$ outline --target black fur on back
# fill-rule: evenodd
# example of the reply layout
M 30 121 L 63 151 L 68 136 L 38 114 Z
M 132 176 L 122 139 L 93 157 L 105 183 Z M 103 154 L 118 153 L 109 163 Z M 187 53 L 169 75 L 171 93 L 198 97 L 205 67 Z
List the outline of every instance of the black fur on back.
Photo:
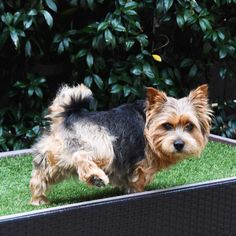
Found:
M 91 96 L 87 96 L 82 99 L 80 94 L 80 96 L 76 97 L 75 96 L 71 96 L 69 104 L 66 104 L 62 105 L 64 111 L 58 116 L 66 118 L 72 115 L 73 114 L 79 113 L 84 111 L 88 111 L 90 107 L 91 101 L 92 103 L 93 97 Z
M 112 136 L 117 137 L 113 143 L 113 147 L 115 155 L 113 162 L 113 168 L 114 172 L 109 174 L 111 179 L 118 174 L 120 175 L 120 179 L 126 179 L 128 175 L 132 172 L 135 165 L 138 161 L 142 160 L 145 156 L 144 152 L 145 148 L 144 128 L 145 124 L 146 117 L 145 112 L 145 101 L 141 100 L 131 104 L 125 104 L 107 111 L 94 112 L 66 113 L 68 115 L 64 121 L 64 127 L 69 130 L 73 133 L 74 125 L 78 122 L 84 123 L 85 122 L 93 123 L 105 128 Z M 79 145 L 79 140 L 77 140 L 77 145 Z

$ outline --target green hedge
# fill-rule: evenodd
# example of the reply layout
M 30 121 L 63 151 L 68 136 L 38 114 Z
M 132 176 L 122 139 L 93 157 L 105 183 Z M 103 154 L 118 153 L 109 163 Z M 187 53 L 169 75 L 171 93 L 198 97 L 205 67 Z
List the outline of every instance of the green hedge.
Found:
M 63 82 L 70 83 L 84 83 L 93 90 L 97 101 L 94 105 L 94 109 L 105 109 L 129 101 L 143 97 L 145 86 L 154 86 L 164 90 L 171 96 L 180 96 L 186 93 L 190 87 L 203 81 L 209 82 L 209 72 L 219 60 L 221 65 L 217 70 L 219 77 L 214 79 L 230 79 L 233 75 L 229 61 L 235 58 L 236 40 L 235 36 L 236 28 L 236 0 L 194 1 L 196 0 L 160 0 L 156 1 L 148 0 L 143 1 L 73 0 L 60 1 L 52 0 L 7 0 L 0 3 L 0 74 L 2 81 L 0 92 L 1 105 L 0 112 L 0 150 L 17 149 L 30 146 L 41 131 L 40 127 L 46 126 L 46 121 L 42 119 L 46 107 L 59 85 Z M 151 54 L 161 55 L 162 62 L 155 61 Z

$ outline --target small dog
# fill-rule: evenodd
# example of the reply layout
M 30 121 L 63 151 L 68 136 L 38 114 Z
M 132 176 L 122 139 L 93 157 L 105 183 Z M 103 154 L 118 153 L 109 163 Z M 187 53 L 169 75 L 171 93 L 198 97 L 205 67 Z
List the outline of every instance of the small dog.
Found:
M 207 142 L 210 129 L 212 111 L 208 104 L 208 89 L 207 85 L 200 86 L 186 97 L 179 99 L 168 97 L 165 93 L 152 88 L 147 88 L 146 101 L 137 101 L 132 104 L 125 104 L 108 111 L 92 112 L 85 111 L 92 99 L 92 92 L 82 84 L 74 87 L 63 86 L 58 92 L 49 109 L 49 117 L 51 121 L 50 131 L 41 138 L 33 147 L 34 155 L 32 176 L 30 182 L 32 197 L 30 203 L 36 205 L 49 203 L 45 195 L 49 186 L 63 179 L 72 174 L 77 174 L 80 180 L 99 187 L 110 184 L 124 188 L 128 193 L 144 191 L 144 187 L 150 182 L 154 173 L 175 163 L 189 156 L 200 154 Z

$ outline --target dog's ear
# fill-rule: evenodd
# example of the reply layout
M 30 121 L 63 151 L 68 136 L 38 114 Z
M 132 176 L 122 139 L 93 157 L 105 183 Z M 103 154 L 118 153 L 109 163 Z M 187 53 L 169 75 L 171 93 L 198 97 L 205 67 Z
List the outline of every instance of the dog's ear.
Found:
M 203 103 L 203 104 L 207 102 L 208 100 L 208 85 L 206 84 L 204 84 L 198 87 L 194 90 L 190 92 L 189 97 L 190 100 L 197 105 L 197 103 Z
M 158 107 L 164 104 L 167 100 L 167 95 L 163 92 L 155 89 L 151 87 L 147 87 L 146 90 L 147 104 L 149 108 L 154 106 L 154 105 Z
M 210 127 L 211 121 L 212 111 L 209 106 L 208 101 L 208 86 L 207 84 L 203 84 L 195 89 L 196 90 L 191 91 L 188 97 L 188 98 L 192 104 L 195 110 L 201 125 L 202 132 L 204 136 L 208 136 L 208 135 L 210 131 Z
M 203 84 L 195 89 L 196 90 L 191 91 L 188 97 L 190 101 L 194 107 L 197 113 L 200 114 L 204 113 L 208 107 L 208 86 L 207 84 Z

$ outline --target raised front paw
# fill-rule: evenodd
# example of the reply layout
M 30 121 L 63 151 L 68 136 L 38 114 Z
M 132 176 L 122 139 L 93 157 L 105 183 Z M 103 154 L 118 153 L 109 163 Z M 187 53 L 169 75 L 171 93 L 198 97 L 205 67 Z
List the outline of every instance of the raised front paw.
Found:
M 99 187 L 103 187 L 109 183 L 109 181 L 107 177 L 107 176 L 103 178 L 104 179 L 97 177 L 99 176 L 93 175 L 89 178 L 89 181 L 88 181 L 90 185 L 93 185 Z

